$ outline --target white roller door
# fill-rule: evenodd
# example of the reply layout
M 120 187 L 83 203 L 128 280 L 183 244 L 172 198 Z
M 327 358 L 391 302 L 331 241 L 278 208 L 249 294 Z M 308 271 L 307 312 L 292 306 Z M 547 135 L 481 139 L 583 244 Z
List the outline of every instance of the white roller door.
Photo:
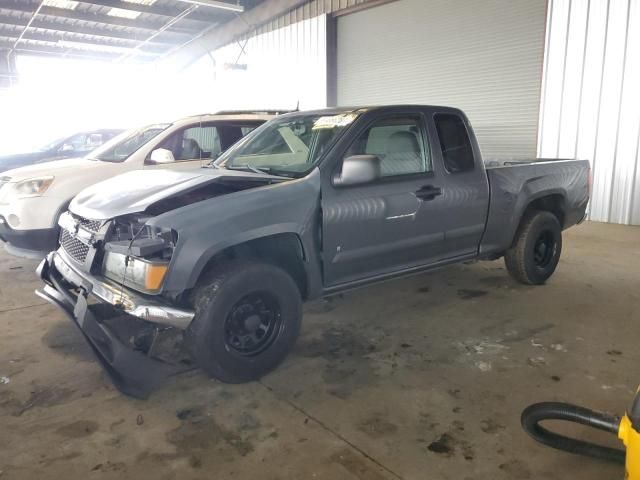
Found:
M 537 136 L 545 37 L 546 0 L 399 0 L 394 2 L 340 17 L 338 21 L 337 52 L 337 101 L 339 105 L 373 105 L 399 103 L 439 104 L 463 108 L 474 126 L 485 159 L 531 157 L 536 156 Z

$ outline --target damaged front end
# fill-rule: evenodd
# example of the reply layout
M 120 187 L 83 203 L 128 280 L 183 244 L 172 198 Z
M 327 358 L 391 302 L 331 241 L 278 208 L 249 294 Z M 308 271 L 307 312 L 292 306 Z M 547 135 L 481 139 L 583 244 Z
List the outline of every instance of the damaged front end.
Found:
M 145 215 L 128 215 L 110 220 L 96 221 L 79 217 L 67 211 L 60 219 L 60 250 L 48 254 L 37 270 L 46 286 L 36 294 L 62 309 L 79 327 L 117 388 L 127 395 L 144 398 L 168 376 L 190 368 L 188 355 L 183 345 L 183 332 L 189 325 L 195 314 L 185 305 L 167 300 L 160 293 L 177 239 L 176 232 L 149 227 Z

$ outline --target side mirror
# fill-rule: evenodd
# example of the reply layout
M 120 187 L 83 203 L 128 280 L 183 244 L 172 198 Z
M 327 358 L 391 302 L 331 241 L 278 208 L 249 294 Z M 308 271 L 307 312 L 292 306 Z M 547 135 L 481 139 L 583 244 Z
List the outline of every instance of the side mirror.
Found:
M 348 186 L 364 184 L 373 182 L 381 178 L 381 162 L 379 157 L 375 155 L 353 155 L 343 159 L 342 171 L 334 177 L 334 186 Z
M 148 164 L 164 164 L 176 162 L 172 152 L 169 150 L 160 148 L 152 151 L 149 160 Z
M 75 149 L 73 145 L 74 144 L 66 143 L 65 144 L 64 143 L 60 149 L 60 152 L 71 152 L 75 150 Z

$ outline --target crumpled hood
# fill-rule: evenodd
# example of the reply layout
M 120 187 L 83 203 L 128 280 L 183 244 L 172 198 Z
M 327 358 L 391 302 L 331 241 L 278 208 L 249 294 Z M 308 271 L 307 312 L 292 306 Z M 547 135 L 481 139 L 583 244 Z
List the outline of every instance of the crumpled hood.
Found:
M 221 169 L 200 168 L 189 171 L 151 170 L 142 171 L 138 170 L 125 173 L 96 184 L 83 190 L 74 198 L 69 207 L 70 211 L 77 215 L 94 220 L 104 220 L 124 215 L 142 212 L 152 205 L 186 191 L 193 190 L 228 177 L 240 180 L 244 178 L 257 180 L 264 179 L 266 184 L 269 179 L 283 180 L 282 178 L 271 175 Z

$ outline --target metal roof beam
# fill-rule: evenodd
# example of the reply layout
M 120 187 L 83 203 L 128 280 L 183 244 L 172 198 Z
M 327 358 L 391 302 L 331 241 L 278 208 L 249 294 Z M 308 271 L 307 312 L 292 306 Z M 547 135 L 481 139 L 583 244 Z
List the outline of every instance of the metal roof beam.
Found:
M 120 30 L 108 29 L 101 29 L 67 23 L 53 22 L 39 19 L 35 19 L 31 22 L 30 29 L 36 28 L 53 32 L 87 35 L 108 39 L 116 39 L 140 42 L 150 35 L 140 33 L 136 34 Z M 28 24 L 28 20 L 0 14 L 0 26 L 5 25 L 24 27 Z M 156 37 L 152 43 L 159 45 L 169 46 L 173 46 L 180 43 L 177 39 L 173 41 Z
M 52 57 L 65 57 L 89 60 L 112 61 L 120 57 L 121 54 L 105 52 L 94 52 L 86 50 L 66 47 L 62 47 L 58 45 L 54 44 L 49 45 L 43 44 L 34 45 L 22 42 L 14 51 L 19 55 L 23 54 Z M 0 38 L 0 49 L 5 48 L 10 49 L 13 45 L 13 41 Z M 145 63 L 153 60 L 153 57 L 143 57 L 138 60 Z
M 139 19 L 134 20 L 89 12 L 75 10 L 71 10 L 47 6 L 43 6 L 39 13 L 38 18 L 48 20 L 48 17 L 54 17 L 64 19 L 97 23 L 104 25 L 122 27 L 147 32 L 153 32 L 162 26 L 162 22 Z M 14 3 L 9 0 L 0 0 L 0 9 L 29 14 L 33 14 L 33 5 Z M 201 27 L 200 22 L 192 28 L 184 28 L 184 26 L 174 27 L 171 31 L 167 31 L 166 34 L 186 40 L 187 38 L 197 34 Z
M 176 17 L 186 10 L 187 6 L 178 6 L 172 7 L 168 6 L 154 5 L 150 6 L 127 2 L 120 0 L 78 0 L 83 3 L 121 9 L 160 16 L 171 17 Z M 201 22 L 210 23 L 217 23 L 222 19 L 231 17 L 233 13 L 217 9 L 200 8 L 189 15 L 189 19 Z
M 134 39 L 118 39 L 107 37 L 94 37 L 88 38 L 84 36 L 81 37 L 74 34 L 57 35 L 53 32 L 49 32 L 35 31 L 30 29 L 21 37 L 25 40 L 30 40 L 54 43 L 61 41 L 79 42 L 84 44 L 95 45 L 103 47 L 113 47 L 125 49 L 139 49 L 140 42 Z M 143 53 L 158 54 L 166 53 L 170 49 L 171 45 L 161 45 L 150 43 L 146 43 L 143 49 Z M 10 31 L 0 28 L 0 37 L 18 39 L 18 31 Z

